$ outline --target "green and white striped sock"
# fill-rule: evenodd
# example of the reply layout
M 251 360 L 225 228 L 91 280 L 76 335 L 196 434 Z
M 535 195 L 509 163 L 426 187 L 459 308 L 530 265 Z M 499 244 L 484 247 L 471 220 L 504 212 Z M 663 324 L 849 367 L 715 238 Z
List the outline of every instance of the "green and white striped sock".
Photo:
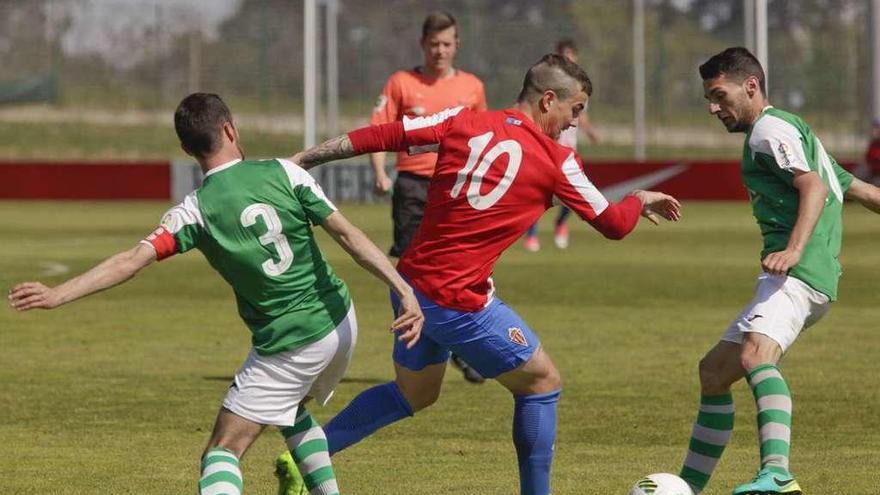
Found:
M 324 431 L 310 413 L 301 407 L 293 426 L 282 428 L 281 433 L 285 437 L 287 445 L 310 494 L 311 495 L 339 495 L 339 490 L 333 469 L 331 464 L 327 441 Z
M 772 364 L 766 364 L 755 367 L 747 373 L 747 378 L 757 405 L 758 430 L 760 442 L 761 468 L 769 468 L 782 474 L 788 474 L 789 464 L 791 428 L 792 403 L 790 391 L 778 368 Z
M 698 415 L 693 429 L 688 451 L 680 475 L 691 487 L 694 493 L 700 493 L 706 486 L 731 436 L 734 424 L 734 407 L 732 394 L 727 394 L 712 396 L 702 396 Z
M 239 460 L 233 453 L 223 447 L 215 447 L 207 452 L 202 460 L 201 475 L 199 482 L 199 495 L 241 495 L 243 488 L 243 483 Z

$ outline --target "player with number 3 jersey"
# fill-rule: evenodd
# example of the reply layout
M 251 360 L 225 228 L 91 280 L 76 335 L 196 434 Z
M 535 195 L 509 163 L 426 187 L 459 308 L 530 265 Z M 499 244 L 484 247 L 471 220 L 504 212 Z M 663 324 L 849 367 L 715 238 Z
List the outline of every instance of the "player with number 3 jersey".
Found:
M 350 362 L 357 336 L 357 322 L 348 290 L 325 260 L 313 236 L 312 226 L 322 226 L 358 263 L 386 284 L 403 301 L 404 308 L 392 325 L 405 347 L 418 342 L 423 318 L 412 290 L 396 271 L 382 252 L 340 214 L 309 173 L 288 161 L 279 159 L 246 161 L 230 111 L 216 94 L 195 93 L 182 100 L 175 113 L 175 127 L 183 149 L 197 160 L 206 175 L 203 185 L 166 213 L 159 227 L 135 247 L 112 257 L 83 274 L 53 288 L 34 282 L 19 284 L 9 292 L 13 306 L 20 311 L 38 308 L 50 309 L 126 281 L 150 263 L 196 248 L 233 288 L 240 315 L 251 331 L 253 348 L 228 390 L 203 457 L 199 489 L 200 494 L 241 495 L 243 484 L 239 460 L 266 425 L 278 426 L 304 479 L 301 487 L 314 495 L 338 495 L 339 491 L 321 427 L 302 405 L 312 397 L 322 406 L 328 401 Z
M 422 339 L 412 348 L 394 345 L 396 379 L 363 392 L 325 426 L 331 455 L 383 427 L 430 405 L 438 398 L 449 350 L 458 354 L 487 378 L 494 378 L 515 395 L 513 434 L 520 472 L 520 492 L 524 495 L 548 495 L 561 381 L 557 370 L 530 327 L 495 295 L 491 275 L 496 261 L 555 200 L 560 200 L 608 238 L 621 239 L 635 227 L 640 215 L 677 220 L 680 214 L 678 201 L 662 193 L 637 190 L 618 203 L 609 202 L 588 179 L 577 153 L 555 142 L 561 131 L 575 124 L 592 91 L 591 82 L 582 68 L 558 54 L 547 55 L 528 70 L 517 104 L 508 110 L 481 112 L 453 107 L 435 115 L 360 129 L 293 156 L 293 161 L 307 168 L 329 160 L 383 150 L 440 151 L 422 222 L 410 247 L 399 260 L 398 271 L 413 285 L 426 318 Z M 392 293 L 392 303 L 399 312 L 401 300 Z

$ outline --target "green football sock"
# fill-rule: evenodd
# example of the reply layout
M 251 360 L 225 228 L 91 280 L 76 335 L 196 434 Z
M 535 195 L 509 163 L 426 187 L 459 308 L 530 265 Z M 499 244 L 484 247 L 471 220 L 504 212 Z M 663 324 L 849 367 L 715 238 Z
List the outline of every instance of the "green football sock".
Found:
M 339 490 L 330 459 L 326 437 L 321 426 L 302 406 L 293 426 L 282 428 L 281 433 L 286 438 L 286 443 L 311 495 L 339 495 Z
M 691 487 L 695 493 L 700 493 L 706 486 L 731 436 L 734 424 L 734 407 L 732 395 L 730 393 L 716 396 L 702 396 L 698 415 L 693 429 L 688 451 L 680 475 Z
M 201 475 L 199 482 L 199 495 L 241 495 L 243 488 L 243 483 L 239 460 L 231 451 L 221 447 L 215 447 L 207 452 L 202 460 Z
M 761 466 L 787 475 L 789 467 L 792 403 L 789 389 L 778 368 L 771 364 L 764 364 L 752 369 L 748 373 L 747 378 L 757 405 L 757 416 L 760 444 Z

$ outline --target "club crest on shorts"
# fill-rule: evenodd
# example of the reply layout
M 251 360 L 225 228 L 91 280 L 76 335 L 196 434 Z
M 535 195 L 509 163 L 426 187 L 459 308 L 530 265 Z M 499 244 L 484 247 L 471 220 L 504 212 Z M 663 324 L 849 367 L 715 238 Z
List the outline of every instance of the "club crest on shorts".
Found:
M 528 347 L 528 342 L 523 332 L 520 328 L 516 327 L 511 327 L 508 329 L 509 339 L 513 342 L 521 346 Z

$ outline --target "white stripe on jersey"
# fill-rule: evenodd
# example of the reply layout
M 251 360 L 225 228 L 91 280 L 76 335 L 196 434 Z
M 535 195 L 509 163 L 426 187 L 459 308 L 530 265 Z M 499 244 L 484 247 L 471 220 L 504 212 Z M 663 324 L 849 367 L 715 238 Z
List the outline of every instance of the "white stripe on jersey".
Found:
M 462 105 L 456 107 L 448 108 L 432 115 L 414 118 L 404 116 L 402 120 L 404 131 L 406 132 L 435 126 L 456 115 L 465 108 Z M 437 152 L 439 149 L 439 143 L 435 143 L 419 146 L 410 146 L 407 152 L 411 155 L 415 155 L 430 152 Z
M 815 137 L 816 151 L 818 156 L 820 176 L 825 175 L 828 183 L 832 192 L 835 196 L 838 202 L 843 202 L 843 194 L 842 187 L 831 163 L 830 158 L 824 147 L 818 137 Z
M 432 115 L 413 118 L 406 116 L 403 117 L 402 122 L 405 131 L 408 131 L 430 127 L 437 125 L 450 118 L 458 114 L 465 107 L 461 106 L 449 108 Z
M 754 153 L 762 153 L 772 157 L 780 168 L 787 171 L 794 169 L 806 172 L 811 172 L 801 139 L 801 133 L 795 126 L 784 120 L 773 115 L 765 115 L 756 122 L 748 143 L 754 160 Z
M 574 153 L 571 153 L 562 165 L 562 171 L 569 182 L 594 211 L 597 216 L 601 214 L 609 205 L 608 201 L 598 189 L 591 182 L 586 176 L 575 158 Z
M 160 225 L 166 229 L 169 233 L 174 234 L 178 232 L 185 226 L 196 224 L 204 228 L 205 226 L 199 207 L 196 191 L 193 191 L 186 196 L 183 201 L 169 210 L 163 217 Z
M 291 184 L 291 187 L 304 186 L 310 189 L 315 196 L 322 200 L 334 211 L 339 211 L 335 205 L 325 194 L 320 186 L 311 174 L 298 165 L 288 160 L 279 158 L 276 160 L 280 163 L 287 174 Z

